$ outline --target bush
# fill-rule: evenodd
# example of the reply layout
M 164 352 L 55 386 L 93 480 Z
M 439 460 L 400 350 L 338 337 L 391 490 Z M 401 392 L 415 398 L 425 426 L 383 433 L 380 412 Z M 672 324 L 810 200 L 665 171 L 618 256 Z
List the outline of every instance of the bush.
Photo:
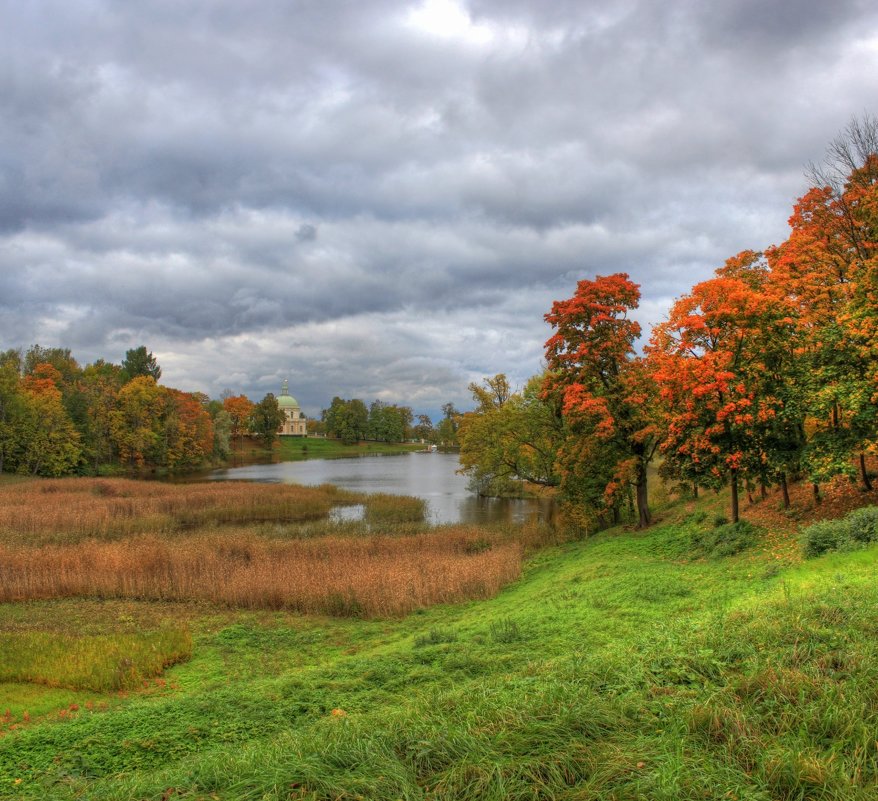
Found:
M 741 552 L 754 545 L 758 539 L 760 528 L 747 521 L 742 521 L 733 524 L 727 523 L 718 525 L 711 530 L 695 532 L 692 536 L 692 549 L 696 555 L 711 558 L 720 558 L 730 556 Z
M 809 526 L 804 531 L 804 555 L 809 558 L 818 556 L 828 551 L 840 549 L 847 540 L 846 524 L 842 519 L 820 521 Z
M 854 510 L 844 518 L 848 525 L 848 535 L 853 542 L 867 544 L 878 541 L 878 507 L 873 506 Z
M 804 543 L 803 547 L 804 555 L 809 558 L 818 556 L 829 551 L 858 549 L 878 541 L 878 507 L 873 506 L 854 510 L 842 519 L 819 521 L 804 529 L 803 534 Z

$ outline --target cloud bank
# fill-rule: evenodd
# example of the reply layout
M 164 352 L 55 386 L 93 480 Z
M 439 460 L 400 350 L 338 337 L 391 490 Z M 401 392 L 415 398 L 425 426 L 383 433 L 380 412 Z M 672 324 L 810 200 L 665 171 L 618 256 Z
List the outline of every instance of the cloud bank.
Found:
M 246 8 L 238 2 L 121 4 L 98 0 L 39 1 L 8 8 L 0 38 L 4 55 L 0 76 L 0 346 L 70 346 L 79 360 L 121 359 L 126 349 L 145 343 L 158 357 L 167 384 L 217 395 L 224 387 L 259 398 L 287 377 L 308 414 L 317 414 L 336 394 L 406 403 L 433 413 L 447 400 L 467 406 L 466 383 L 503 370 L 518 386 L 540 369 L 546 310 L 581 278 L 624 270 L 643 286 L 642 323 L 659 321 L 671 301 L 740 249 L 782 241 L 792 201 L 807 188 L 803 171 L 854 114 L 874 110 L 878 52 L 878 11 L 871 2 L 716 2 L 453 0 L 292 3 L 270 0 Z

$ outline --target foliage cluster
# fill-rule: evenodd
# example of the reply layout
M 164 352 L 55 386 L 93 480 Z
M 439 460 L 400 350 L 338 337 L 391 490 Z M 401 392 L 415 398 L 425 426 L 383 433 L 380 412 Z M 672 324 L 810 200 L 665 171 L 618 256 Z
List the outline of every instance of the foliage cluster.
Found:
M 158 384 L 161 372 L 154 355 L 143 346 L 128 351 L 120 366 L 100 360 L 81 368 L 68 349 L 33 346 L 24 353 L 14 350 L 0 352 L 0 471 L 41 476 L 57 476 L 123 469 L 130 470 L 151 469 L 188 470 L 230 455 L 230 437 L 252 432 L 269 445 L 283 419 L 273 394 L 257 404 L 228 392 L 224 401 L 212 401 L 201 393 L 189 393 Z
M 760 528 L 745 520 L 741 520 L 736 523 L 724 522 L 711 528 L 703 529 L 694 532 L 692 536 L 692 546 L 694 554 L 710 558 L 720 558 L 734 555 L 750 548 L 759 540 Z
M 512 392 L 504 373 L 482 381 L 484 385 L 471 384 L 470 389 L 478 403 L 476 410 L 461 416 L 457 435 L 460 445 L 461 470 L 469 475 L 473 489 L 481 495 L 494 496 L 520 494 L 522 482 L 548 487 L 556 487 L 560 482 L 556 466 L 556 453 L 563 431 L 563 423 L 559 407 L 545 402 L 541 395 L 543 383 L 541 376 L 531 379 L 522 392 Z
M 336 396 L 328 409 L 323 410 L 322 419 L 327 434 L 342 440 L 346 444 L 352 444 L 361 440 L 369 440 L 381 442 L 402 442 L 413 436 L 413 413 L 410 407 L 391 404 L 376 400 L 367 408 L 364 402 L 358 399 L 346 400 Z M 423 416 L 431 427 L 428 417 Z
M 813 187 L 794 205 L 788 240 L 763 252 L 743 250 L 673 303 L 666 321 L 656 326 L 642 356 L 635 350 L 641 327 L 628 316 L 639 305 L 640 289 L 623 272 L 579 281 L 573 297 L 555 302 L 545 318 L 554 330 L 545 347 L 547 368 L 534 404 L 491 401 L 490 386 L 471 388 L 479 407 L 464 423 L 464 465 L 480 487 L 529 475 L 535 455 L 551 451 L 552 457 L 538 472 L 558 485 L 564 498 L 581 509 L 577 515 L 591 527 L 616 522 L 627 506 L 639 528 L 649 526 L 648 467 L 655 453 L 661 453 L 663 475 L 693 489 L 730 486 L 730 521 L 739 520 L 739 490 L 779 488 L 789 507 L 789 482 L 805 477 L 813 483 L 814 503 L 821 503 L 820 486 L 841 475 L 860 482 L 865 491 L 873 488 L 866 457 L 878 451 L 878 169 L 878 119 L 855 120 L 832 146 L 825 168 L 812 170 Z M 539 425 L 554 414 L 559 418 L 551 428 Z
M 805 528 L 803 532 L 804 553 L 806 557 L 815 557 L 830 551 L 860 549 L 878 541 L 878 507 L 872 506 L 854 510 L 843 518 L 819 521 Z
M 332 401 L 330 407 L 322 411 L 321 417 L 324 433 L 349 445 L 364 440 L 376 442 L 404 442 L 413 438 L 436 444 L 456 444 L 457 421 L 459 414 L 452 404 L 444 404 L 443 409 L 443 419 L 436 428 L 427 414 L 414 415 L 410 406 L 391 404 L 376 399 L 368 406 L 360 399 L 346 399 L 336 396 Z

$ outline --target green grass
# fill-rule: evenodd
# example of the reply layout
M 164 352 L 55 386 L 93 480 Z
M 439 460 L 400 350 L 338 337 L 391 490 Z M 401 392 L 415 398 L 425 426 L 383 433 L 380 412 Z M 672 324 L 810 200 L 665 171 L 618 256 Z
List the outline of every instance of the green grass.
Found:
M 413 443 L 359 442 L 348 446 L 339 440 L 320 437 L 280 437 L 275 440 L 271 449 L 267 449 L 255 438 L 236 439 L 233 443 L 233 454 L 228 463 L 235 464 L 270 460 L 279 461 L 298 461 L 310 459 L 327 459 L 382 455 L 395 455 L 423 450 L 425 446 Z
M 314 437 L 301 438 L 293 437 L 284 437 L 279 439 L 278 453 L 282 461 L 294 461 L 318 458 L 341 458 L 376 455 L 389 455 L 406 453 L 425 449 L 423 445 L 408 443 L 362 442 L 351 445 L 345 445 L 339 440 Z
M 0 632 L 0 682 L 32 682 L 58 687 L 106 692 L 139 688 L 147 680 L 159 675 L 170 665 L 190 658 L 192 646 L 189 631 L 184 627 L 168 625 L 154 631 L 122 634 L 118 633 L 98 635 L 72 635 L 46 631 Z
M 168 615 L 193 631 L 192 658 L 165 671 L 166 689 L 59 716 L 48 711 L 0 737 L 0 798 L 121 799 L 190 799 L 584 799 L 669 801 L 726 798 L 740 801 L 866 799 L 878 797 L 878 589 L 878 549 L 836 553 L 797 565 L 775 562 L 754 548 L 729 557 L 692 558 L 693 536 L 713 526 L 711 514 L 674 519 L 641 534 L 616 528 L 589 540 L 540 551 L 528 562 L 524 577 L 493 600 L 430 609 L 399 621 L 339 620 L 178 605 L 63 602 L 0 606 L 0 630 L 29 631 L 64 617 L 92 620 L 90 634 L 125 617 L 124 631 L 151 626 Z

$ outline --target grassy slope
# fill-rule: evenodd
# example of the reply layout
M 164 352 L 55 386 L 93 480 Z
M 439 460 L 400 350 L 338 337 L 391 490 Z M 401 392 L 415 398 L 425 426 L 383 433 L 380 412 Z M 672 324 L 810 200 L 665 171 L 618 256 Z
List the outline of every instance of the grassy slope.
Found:
M 643 534 L 614 530 L 580 543 L 544 551 L 531 561 L 522 580 L 491 601 L 428 610 L 399 621 L 333 620 L 174 606 L 171 615 L 188 618 L 194 634 L 193 659 L 166 672 L 167 685 L 111 702 L 109 708 L 46 714 L 0 738 L 0 797 L 119 799 L 168 797 L 237 799 L 287 798 L 658 799 L 872 799 L 878 794 L 878 627 L 875 550 L 789 565 L 774 539 L 750 552 L 717 562 L 689 562 L 688 537 L 700 524 L 670 520 Z M 0 608 L 0 616 L 59 617 L 71 604 Z M 58 705 L 76 703 L 76 692 L 45 690 Z M 89 615 L 119 616 L 114 604 L 95 604 Z M 0 694 L 17 698 L 19 685 L 5 685 Z M 160 607 L 151 604 L 143 615 L 161 618 Z

